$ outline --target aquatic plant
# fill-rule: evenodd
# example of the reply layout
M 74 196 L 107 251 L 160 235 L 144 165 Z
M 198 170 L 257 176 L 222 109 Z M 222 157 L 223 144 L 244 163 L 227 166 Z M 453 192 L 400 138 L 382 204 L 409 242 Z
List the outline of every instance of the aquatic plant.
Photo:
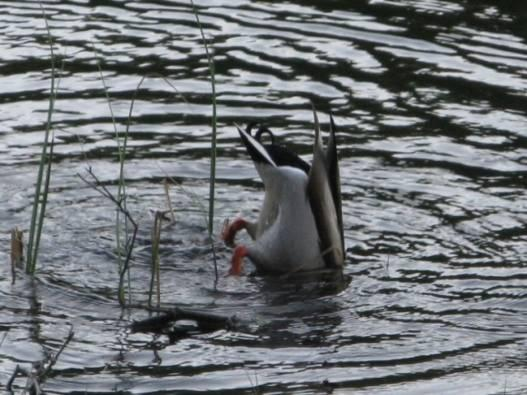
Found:
M 26 271 L 29 274 L 34 274 L 36 267 L 40 242 L 48 196 L 51 171 L 51 165 L 53 158 L 53 152 L 54 140 L 53 135 L 50 140 L 52 133 L 52 117 L 58 89 L 55 78 L 56 70 L 56 60 L 53 47 L 53 42 L 51 33 L 44 8 L 40 4 L 46 28 L 51 60 L 51 83 L 46 125 L 36 182 L 28 240 L 27 250 Z
M 11 258 L 12 280 L 13 285 L 15 283 L 16 273 L 16 268 L 21 267 L 23 259 L 23 232 L 16 227 L 11 230 L 11 250 L 10 254 Z
M 127 199 L 125 175 L 124 173 L 126 158 L 126 154 L 132 113 L 136 95 L 140 85 L 136 88 L 131 103 L 125 131 L 121 134 L 119 133 L 112 105 L 112 101 L 108 89 L 97 52 L 92 42 L 95 58 L 107 103 L 109 108 L 117 147 L 117 151 L 119 162 L 119 172 L 117 192 L 116 196 L 111 199 L 120 203 L 116 208 L 115 226 L 116 246 L 116 250 L 118 265 L 119 277 L 118 300 L 124 305 L 125 292 L 124 288 L 124 284 L 121 280 L 126 273 L 127 275 L 128 290 L 132 289 L 129 269 L 129 262 L 125 262 L 126 257 L 131 256 L 130 243 L 128 224 L 128 216 L 124 214 L 124 222 L 122 219 L 123 212 L 127 211 L 126 197 Z M 131 292 L 129 292 L 129 304 L 131 301 Z M 124 228 L 124 233 L 121 229 Z
M 212 117 L 211 124 L 212 128 L 211 141 L 211 152 L 209 180 L 209 195 L 208 218 L 208 233 L 212 249 L 215 273 L 215 284 L 218 282 L 218 272 L 216 254 L 213 235 L 214 212 L 215 192 L 216 167 L 217 145 L 217 105 L 215 79 L 215 66 L 213 56 L 211 55 L 205 34 L 199 18 L 199 14 L 193 0 L 190 1 L 202 39 L 207 59 L 208 67 L 211 83 L 212 109 Z
M 99 73 L 103 87 L 103 90 L 106 98 L 110 113 L 116 141 L 119 161 L 119 179 L 117 193 L 117 201 L 123 201 L 124 208 L 126 208 L 126 185 L 124 177 L 124 167 L 126 155 L 126 145 L 128 137 L 126 132 L 124 138 L 121 137 L 118 130 L 113 110 L 112 103 L 99 59 L 94 45 L 92 44 Z M 121 229 L 121 210 L 116 209 L 115 233 L 116 235 L 116 248 L 119 272 L 121 272 L 123 265 L 123 255 Z M 125 238 L 127 233 L 127 224 L 125 220 Z M 119 290 L 121 298 L 124 290 Z M 124 143 L 120 143 L 122 139 Z M 130 281 L 128 285 L 130 286 Z
M 210 52 L 207 40 L 205 36 L 203 28 L 200 21 L 198 12 L 193 1 L 191 0 L 190 1 L 202 39 L 207 58 L 209 73 L 211 81 L 212 105 L 212 117 L 211 124 L 212 128 L 211 143 L 211 155 L 209 181 L 210 185 L 209 192 L 208 226 L 209 235 L 212 239 L 214 215 L 215 185 L 216 171 L 216 161 L 217 121 L 216 91 L 215 82 L 215 70 L 214 59 Z
M 152 300 L 154 289 L 154 285 L 156 285 L 157 307 L 159 307 L 161 302 L 160 297 L 160 266 L 159 249 L 161 230 L 162 219 L 163 213 L 158 211 L 155 215 L 154 225 L 152 229 L 151 240 L 151 261 L 152 259 L 151 268 L 151 277 L 149 293 L 148 306 L 151 307 L 152 305 Z M 169 202 L 169 208 L 171 205 Z M 173 216 L 172 210 L 170 210 L 172 214 Z M 170 199 L 167 200 L 170 202 Z
M 91 180 L 79 174 L 76 175 L 83 180 L 86 184 L 115 204 L 117 208 L 125 218 L 133 227 L 132 237 L 127 237 L 125 245 L 126 257 L 120 270 L 119 274 L 118 297 L 120 305 L 124 307 L 125 306 L 124 279 L 125 274 L 129 273 L 129 265 L 131 261 L 132 254 L 139 226 L 123 203 L 123 199 L 116 198 L 108 189 L 105 185 L 103 185 L 94 173 L 91 168 L 87 168 L 87 172 L 91 179 Z
M 118 131 L 112 107 L 111 100 L 98 57 L 96 57 L 99 72 L 110 111 L 116 139 L 119 159 L 119 177 L 117 193 L 115 197 L 107 191 L 102 191 L 105 196 L 109 198 L 117 204 L 115 230 L 119 272 L 119 283 L 118 296 L 120 303 L 124 306 L 125 292 L 123 278 L 126 273 L 128 277 L 128 287 L 129 305 L 131 302 L 130 261 L 133 244 L 132 240 L 136 237 L 129 238 L 128 222 L 131 218 L 126 207 L 127 196 L 126 191 L 125 170 L 127 148 L 134 107 L 141 87 L 148 77 L 160 78 L 179 93 L 174 85 L 163 76 L 158 74 L 142 76 L 134 91 L 130 104 L 125 130 L 121 135 Z M 209 181 L 210 185 L 209 192 L 209 203 L 207 221 L 207 228 L 212 247 L 216 279 L 218 275 L 215 250 L 213 242 L 214 204 L 215 194 L 217 122 L 215 76 L 214 62 L 209 50 L 208 44 L 199 17 L 198 12 L 192 0 L 191 4 L 199 28 L 206 54 L 211 81 L 212 97 L 212 122 L 211 157 Z M 156 216 L 152 237 L 152 275 L 149 298 L 149 305 L 151 301 L 155 279 L 158 279 L 157 284 L 158 302 L 159 304 L 159 240 L 161 228 L 161 220 Z M 124 242 L 122 235 L 123 224 L 120 216 L 124 213 Z M 100 183 L 92 183 L 92 187 L 100 187 Z M 90 168 L 89 172 L 92 178 L 96 178 Z M 134 221 L 134 237 L 137 225 Z M 123 263 L 123 256 L 127 257 Z M 185 98 L 180 95 L 187 104 Z

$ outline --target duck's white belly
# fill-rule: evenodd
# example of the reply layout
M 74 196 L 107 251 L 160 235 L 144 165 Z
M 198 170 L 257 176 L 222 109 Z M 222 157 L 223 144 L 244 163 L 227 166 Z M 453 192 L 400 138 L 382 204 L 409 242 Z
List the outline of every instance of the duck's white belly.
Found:
M 249 246 L 249 256 L 253 262 L 260 270 L 281 273 L 312 270 L 324 267 L 324 263 L 320 253 L 318 235 L 314 219 L 309 206 L 299 208 L 285 215 L 279 214 L 276 220 L 257 240 L 253 245 Z

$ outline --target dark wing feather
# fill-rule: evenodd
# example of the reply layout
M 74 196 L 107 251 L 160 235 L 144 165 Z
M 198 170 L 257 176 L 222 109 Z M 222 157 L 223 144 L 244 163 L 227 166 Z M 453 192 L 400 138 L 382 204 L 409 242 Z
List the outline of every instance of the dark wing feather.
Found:
M 344 260 L 344 252 L 342 242 L 342 235 L 337 215 L 337 211 L 332 190 L 328 176 L 328 161 L 325 153 L 322 148 L 322 144 L 318 119 L 315 109 L 313 107 L 315 128 L 315 139 L 313 157 L 313 162 L 308 177 L 307 193 L 316 223 L 320 241 L 320 248 L 327 267 L 339 267 L 343 266 Z
M 327 145 L 326 152 L 326 165 L 329 181 L 329 183 L 335 206 L 341 241 L 341 247 L 344 252 L 345 250 L 344 236 L 343 229 L 342 206 L 341 194 L 340 175 L 337 151 L 336 128 L 332 114 L 330 112 L 330 134 Z

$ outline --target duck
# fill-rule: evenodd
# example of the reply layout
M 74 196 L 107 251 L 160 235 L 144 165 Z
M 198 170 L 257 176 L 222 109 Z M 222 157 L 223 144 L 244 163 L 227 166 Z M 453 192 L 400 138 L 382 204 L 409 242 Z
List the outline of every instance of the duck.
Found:
M 332 113 L 329 114 L 330 123 L 329 136 L 324 149 L 317 112 L 313 105 L 314 133 L 313 158 L 311 165 L 285 146 L 276 142 L 273 133 L 264 126 L 260 126 L 253 137 L 251 132 L 256 123 L 250 123 L 245 130 L 236 125 L 241 140 L 263 182 L 265 192 L 262 206 L 257 221 L 253 222 L 241 217 L 225 222 L 220 237 L 228 247 L 234 247 L 229 275 L 238 276 L 242 273 L 244 259 L 249 258 L 259 272 L 284 275 L 321 269 L 342 269 L 345 259 L 345 246 L 343 230 L 341 194 L 340 189 L 340 174 L 337 153 L 336 128 Z M 244 228 L 252 239 L 249 243 L 239 244 L 235 243 L 236 234 Z M 264 143 L 262 139 L 265 133 L 270 136 L 270 143 Z

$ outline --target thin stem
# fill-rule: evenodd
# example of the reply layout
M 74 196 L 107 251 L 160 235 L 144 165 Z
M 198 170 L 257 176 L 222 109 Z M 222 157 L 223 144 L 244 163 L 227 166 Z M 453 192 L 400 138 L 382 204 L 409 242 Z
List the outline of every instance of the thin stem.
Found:
M 117 145 L 119 159 L 119 163 L 123 165 L 125 158 L 125 152 L 122 147 L 111 100 L 108 91 L 108 87 L 105 80 L 100 61 L 93 43 L 92 45 L 99 73 L 108 105 L 111 117 L 115 135 L 115 138 Z M 123 264 L 122 259 L 121 241 L 120 218 L 120 211 L 116 208 L 116 220 L 115 225 L 116 245 L 119 273 L 122 269 Z M 119 181 L 117 195 L 117 199 L 119 199 L 126 194 L 126 185 L 122 176 L 122 165 L 120 171 Z
M 194 0 L 190 0 L 196 20 L 199 28 L 206 54 L 211 81 L 212 97 L 212 125 L 211 148 L 211 154 L 209 182 L 209 198 L 208 221 L 208 232 L 213 254 L 215 274 L 215 288 L 218 281 L 218 272 L 213 235 L 214 212 L 215 194 L 216 163 L 217 149 L 217 104 L 216 97 L 215 74 L 215 66 L 213 58 L 209 51 L 208 44 L 199 17 L 198 12 L 193 1 Z
M 32 273 L 34 272 L 36 264 L 39 249 L 40 239 L 41 234 L 44 221 L 45 211 L 47 204 L 49 188 L 51 173 L 51 168 L 53 156 L 54 142 L 54 136 L 52 133 L 52 139 L 49 152 L 47 165 L 45 177 L 44 188 L 42 192 L 42 198 L 40 202 L 41 208 L 39 213 L 37 235 L 35 243 L 34 252 L 34 256 L 32 261 L 33 267 Z
M 130 213 L 123 204 L 123 199 L 117 200 L 105 186 L 101 184 L 99 180 L 93 172 L 91 168 L 87 168 L 87 172 L 94 181 L 90 181 L 78 173 L 77 176 L 89 186 L 114 203 L 120 211 L 133 226 L 133 233 L 131 238 L 126 242 L 127 254 L 122 269 L 119 274 L 119 280 L 118 297 L 120 305 L 123 307 L 125 306 L 124 287 L 124 276 L 128 271 L 137 234 L 138 226 Z
M 199 206 L 199 211 L 203 214 L 205 226 L 207 226 L 207 213 L 201 201 L 200 197 L 190 190 L 188 190 L 181 185 L 177 183 L 175 179 L 171 177 L 161 168 L 160 169 L 165 172 L 166 180 L 170 181 L 186 195 L 190 197 L 195 204 Z M 219 274 L 217 265 L 217 261 L 216 248 L 214 242 L 214 236 L 209 234 L 209 239 L 213 256 L 214 267 L 215 271 L 215 289 L 219 279 Z
M 199 28 L 206 54 L 208 63 L 209 72 L 211 80 L 212 98 L 212 128 L 211 151 L 210 174 L 209 203 L 209 207 L 208 216 L 209 214 L 208 227 L 209 237 L 212 237 L 214 216 L 215 187 L 216 167 L 216 156 L 217 152 L 216 148 L 217 136 L 217 111 L 215 79 L 215 67 L 213 58 L 209 51 L 208 44 L 199 17 L 198 12 L 193 1 L 194 0 L 190 0 L 196 20 Z
M 56 97 L 55 78 L 55 58 L 51 33 L 44 8 L 40 2 L 42 13 L 46 28 L 51 58 L 51 81 L 49 103 L 46 127 L 44 139 L 35 189 L 35 194 L 33 204 L 28 241 L 28 248 L 26 268 L 27 273 L 32 274 L 35 272 L 41 233 L 42 223 L 37 224 L 37 220 L 43 222 L 45 211 L 45 203 L 41 204 L 41 199 L 47 200 L 47 187 L 44 191 L 44 195 L 42 195 L 42 183 L 44 175 L 45 161 L 48 148 L 49 135 L 51 129 L 52 117 Z M 51 157 L 47 168 L 50 172 Z M 49 174 L 46 177 L 49 183 Z
M 153 293 L 154 285 L 157 281 L 156 287 L 157 301 L 157 306 L 160 307 L 160 266 L 159 249 L 161 229 L 162 216 L 163 216 L 161 212 L 156 212 L 155 217 L 154 226 L 153 226 L 151 239 L 152 245 L 152 267 L 151 276 L 149 297 L 148 304 L 151 308 L 152 302 L 152 297 Z

